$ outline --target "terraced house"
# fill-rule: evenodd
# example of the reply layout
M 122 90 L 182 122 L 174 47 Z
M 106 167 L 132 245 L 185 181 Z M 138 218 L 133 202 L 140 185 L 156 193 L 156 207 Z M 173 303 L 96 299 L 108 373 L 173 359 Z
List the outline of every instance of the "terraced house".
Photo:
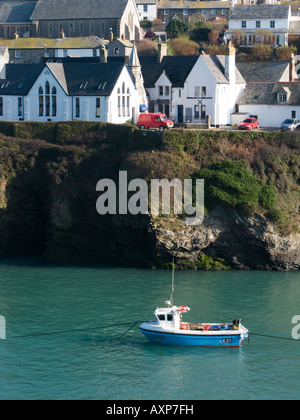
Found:
M 157 17 L 165 23 L 169 23 L 172 19 L 177 18 L 187 22 L 191 20 L 213 20 L 217 17 L 223 17 L 227 18 L 229 13 L 230 7 L 230 1 L 204 1 L 182 0 L 177 1 L 171 0 L 159 0 L 157 6 Z

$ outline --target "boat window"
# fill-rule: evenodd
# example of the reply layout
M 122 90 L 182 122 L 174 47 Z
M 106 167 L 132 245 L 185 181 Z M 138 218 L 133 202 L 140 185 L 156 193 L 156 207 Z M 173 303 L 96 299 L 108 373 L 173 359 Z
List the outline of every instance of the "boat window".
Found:
M 173 314 L 167 314 L 167 320 L 169 321 L 173 321 Z
M 162 321 L 165 321 L 165 315 L 158 315 L 158 319 Z

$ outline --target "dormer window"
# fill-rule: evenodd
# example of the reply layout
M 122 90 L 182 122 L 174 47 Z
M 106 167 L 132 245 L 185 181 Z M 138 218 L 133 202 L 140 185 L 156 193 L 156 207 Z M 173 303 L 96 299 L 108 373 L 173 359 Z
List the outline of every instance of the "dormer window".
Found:
M 289 88 L 285 87 L 284 86 L 277 94 L 277 102 L 280 103 L 287 103 L 289 100 L 291 92 L 290 92 Z

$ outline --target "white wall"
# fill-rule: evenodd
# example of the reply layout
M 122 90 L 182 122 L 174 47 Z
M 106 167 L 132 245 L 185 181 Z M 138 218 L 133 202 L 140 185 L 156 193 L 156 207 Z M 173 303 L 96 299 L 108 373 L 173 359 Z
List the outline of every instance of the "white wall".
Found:
M 157 8 L 156 4 L 138 4 L 137 6 L 140 20 L 142 21 L 142 20 L 146 19 L 150 21 L 154 21 L 157 17 Z M 144 5 L 147 6 L 147 11 L 144 11 Z
M 300 118 L 300 105 L 296 106 L 276 105 L 239 105 L 239 112 L 246 112 L 252 115 L 257 116 L 261 127 L 279 128 L 284 120 L 292 117 L 292 111 L 296 111 L 296 118 Z
M 257 31 L 262 30 L 266 30 L 274 32 L 275 31 L 279 29 L 288 30 L 289 28 L 289 19 L 276 19 L 275 22 L 275 27 L 273 30 L 270 25 L 271 20 L 275 20 L 273 19 L 263 19 L 263 17 L 249 20 L 251 19 L 238 19 L 240 20 L 230 19 L 229 22 L 229 29 L 230 31 L 235 30 L 243 30 L 241 31 L 253 30 Z M 247 28 L 242 28 L 242 21 L 247 21 Z M 261 22 L 261 28 L 256 28 L 256 24 L 257 20 Z

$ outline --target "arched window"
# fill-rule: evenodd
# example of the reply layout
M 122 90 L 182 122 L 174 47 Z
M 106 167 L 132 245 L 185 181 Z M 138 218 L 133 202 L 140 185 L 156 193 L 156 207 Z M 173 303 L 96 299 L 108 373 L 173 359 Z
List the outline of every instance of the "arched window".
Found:
M 44 92 L 42 87 L 40 87 L 38 92 L 39 98 L 39 116 L 43 116 L 44 112 L 44 95 L 43 97 Z
M 56 117 L 57 113 L 57 99 L 56 94 L 57 96 L 57 91 L 56 87 L 53 87 L 52 90 L 52 116 Z
M 130 90 L 128 87 L 127 92 L 127 116 L 130 117 Z
M 122 94 L 125 94 L 125 84 L 123 81 L 122 88 Z
M 79 35 L 82 36 L 84 35 L 84 27 L 83 22 L 80 22 L 79 27 Z
M 104 21 L 101 25 L 101 33 L 104 37 L 105 33 L 105 25 Z
M 50 83 L 47 81 L 46 80 L 45 87 L 45 105 L 46 111 L 45 116 L 50 116 Z
M 53 35 L 53 24 L 51 23 L 49 23 L 48 28 L 48 33 L 49 37 L 52 37 Z
M 118 94 L 118 116 L 121 117 L 121 90 L 119 87 L 117 92 Z
M 94 24 L 92 21 L 90 24 L 90 35 L 94 35 Z

